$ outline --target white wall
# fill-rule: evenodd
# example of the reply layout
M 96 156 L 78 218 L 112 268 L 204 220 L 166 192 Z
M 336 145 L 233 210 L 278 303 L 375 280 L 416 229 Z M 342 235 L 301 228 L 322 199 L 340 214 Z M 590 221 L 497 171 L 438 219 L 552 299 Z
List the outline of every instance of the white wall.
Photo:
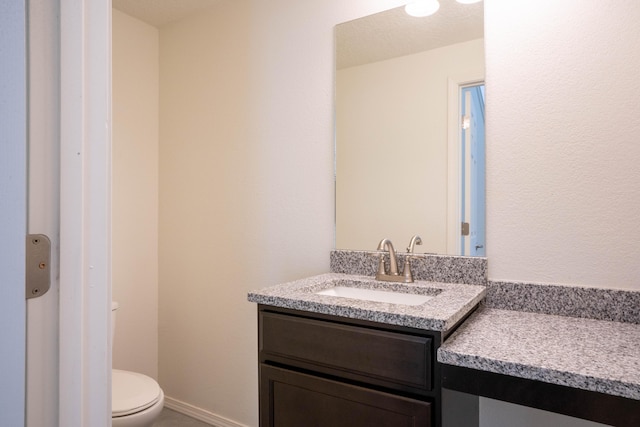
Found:
M 515 2 L 504 0 L 485 0 L 487 72 L 487 255 L 489 259 L 489 278 L 499 280 L 515 280 L 587 285 L 598 287 L 640 289 L 640 253 L 635 236 L 640 235 L 640 188 L 638 184 L 640 151 L 638 110 L 640 51 L 631 47 L 640 40 L 640 3 L 633 0 L 620 0 L 603 5 L 597 0 Z
M 121 304 L 117 314 L 117 325 L 113 353 L 113 367 L 144 373 L 157 379 L 158 371 L 158 187 L 159 125 L 158 121 L 159 101 L 159 34 L 156 28 L 113 9 L 112 56 L 113 80 L 113 194 L 112 207 L 113 283 L 112 287 L 113 299 Z
M 639 231 L 640 196 L 637 182 L 640 147 L 636 142 L 640 121 L 631 119 L 636 112 L 640 81 L 634 71 L 638 69 L 640 52 L 631 48 L 640 38 L 640 28 L 632 24 L 640 18 L 640 4 L 631 0 L 609 3 L 605 8 L 596 0 L 518 2 L 495 0 L 486 0 L 487 162 L 487 235 L 490 278 L 640 289 L 639 251 L 634 237 Z M 329 26 L 377 11 L 362 3 L 313 5 L 285 0 L 272 3 L 272 8 L 260 7 L 262 22 L 255 28 L 268 30 L 261 39 L 263 82 L 272 102 L 258 106 L 274 133 L 264 136 L 270 142 L 295 138 L 313 142 L 320 136 L 331 142 L 330 110 L 307 121 L 306 105 L 330 105 L 332 86 L 321 61 L 331 61 L 328 42 L 319 51 L 310 48 L 308 39 L 329 39 Z M 534 422 L 539 411 L 527 411 L 515 417 Z
M 168 396 L 250 426 L 257 426 L 257 351 L 255 306 L 245 301 L 247 290 L 326 271 L 333 242 L 333 25 L 399 5 L 401 1 L 351 1 L 247 0 L 223 2 L 216 11 L 165 27 L 161 32 L 160 255 L 160 296 L 159 379 Z M 633 120 L 640 88 L 633 70 L 638 68 L 640 54 L 632 49 L 640 30 L 631 24 L 640 17 L 640 5 L 632 0 L 620 0 L 604 8 L 595 0 L 517 2 L 486 0 L 487 106 L 487 233 L 490 278 L 639 289 L 638 250 L 633 238 L 639 231 L 640 199 L 636 182 L 640 146 L 634 140 L 640 121 Z M 535 423 L 537 410 L 514 415 L 500 409 L 491 415 L 496 423 L 520 417 Z M 482 398 L 481 411 L 493 402 Z M 486 410 L 480 418 L 491 426 Z
M 465 76 L 484 77 L 484 41 L 479 39 L 418 53 L 339 70 L 336 74 L 336 141 L 337 158 L 336 207 L 336 247 L 342 249 L 375 249 L 377 243 L 383 236 L 398 244 L 407 244 L 413 234 L 423 235 L 423 243 L 418 252 L 446 254 L 456 252 L 455 248 L 447 249 L 448 155 L 448 78 Z M 397 221 L 398 212 L 402 212 L 402 221 Z M 451 212 L 456 220 L 459 213 Z
M 177 400 L 235 421 L 255 426 L 257 368 L 256 361 L 256 324 L 255 307 L 245 301 L 247 289 L 264 285 L 270 279 L 264 265 L 268 257 L 260 258 L 258 251 L 265 246 L 265 207 L 260 198 L 263 175 L 257 144 L 249 139 L 249 90 L 248 85 L 249 35 L 247 2 L 224 2 L 213 11 L 162 27 L 160 34 L 161 47 L 160 240 L 160 382 L 171 403 Z
M 537 427 L 541 426 L 552 427 L 605 427 L 604 424 L 584 420 L 526 407 L 492 399 L 481 398 L 479 402 L 479 426 L 484 427 Z
M 485 16 L 487 111 L 487 251 L 490 279 L 561 283 L 609 288 L 640 289 L 640 251 L 635 238 L 640 232 L 640 188 L 638 184 L 640 152 L 637 135 L 640 131 L 640 120 L 634 119 L 638 114 L 640 50 L 633 48 L 640 40 L 640 3 L 633 0 L 610 1 L 605 7 L 597 0 L 515 2 L 506 0 L 485 0 Z M 481 426 L 516 425 L 569 425 L 563 417 L 480 398 Z M 589 426 L 593 424 L 577 420 L 573 425 Z
M 257 335 L 256 306 L 246 301 L 247 291 L 289 280 L 328 271 L 334 230 L 333 149 L 333 25 L 393 6 L 400 2 L 320 2 L 283 0 L 222 2 L 213 11 L 161 28 L 160 257 L 160 383 L 172 402 L 183 402 L 249 426 L 257 426 Z

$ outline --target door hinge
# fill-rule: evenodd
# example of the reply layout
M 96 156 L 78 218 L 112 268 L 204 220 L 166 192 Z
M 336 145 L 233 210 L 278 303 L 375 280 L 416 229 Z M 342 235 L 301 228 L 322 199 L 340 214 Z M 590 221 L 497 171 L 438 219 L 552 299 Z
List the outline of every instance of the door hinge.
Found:
M 461 225 L 461 235 L 464 236 L 468 236 L 470 233 L 470 224 L 467 222 L 462 222 Z
M 38 297 L 46 293 L 50 287 L 50 269 L 51 247 L 50 240 L 46 235 L 40 234 L 31 234 L 26 236 L 26 299 Z

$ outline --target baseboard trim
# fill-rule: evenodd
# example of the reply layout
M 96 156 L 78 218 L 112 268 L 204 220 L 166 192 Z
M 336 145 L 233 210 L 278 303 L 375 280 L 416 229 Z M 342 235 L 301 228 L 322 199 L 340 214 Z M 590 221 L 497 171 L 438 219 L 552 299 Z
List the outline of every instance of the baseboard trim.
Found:
M 215 427 L 248 427 L 246 426 L 195 406 L 170 397 L 165 397 L 164 406 L 170 409 L 198 420 L 209 424 Z

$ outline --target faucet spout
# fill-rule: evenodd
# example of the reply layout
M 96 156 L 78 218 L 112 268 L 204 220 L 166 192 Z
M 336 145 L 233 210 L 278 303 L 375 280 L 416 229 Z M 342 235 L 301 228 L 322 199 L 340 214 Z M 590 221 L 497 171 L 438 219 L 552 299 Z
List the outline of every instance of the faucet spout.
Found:
M 397 259 L 395 251 L 392 242 L 387 238 L 381 240 L 379 244 L 377 249 L 380 251 L 388 250 L 390 259 L 389 264 L 389 271 L 388 275 L 397 276 L 398 274 Z
M 415 248 L 415 245 L 422 245 L 422 241 L 419 235 L 414 235 L 411 239 L 409 246 L 407 248 L 407 252 L 409 253 L 413 253 Z

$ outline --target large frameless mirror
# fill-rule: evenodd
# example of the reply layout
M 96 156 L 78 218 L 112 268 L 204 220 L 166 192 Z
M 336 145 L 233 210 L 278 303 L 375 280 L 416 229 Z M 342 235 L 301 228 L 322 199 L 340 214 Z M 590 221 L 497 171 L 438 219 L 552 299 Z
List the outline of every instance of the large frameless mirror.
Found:
M 382 237 L 390 238 L 400 249 L 415 234 L 421 235 L 423 243 L 418 252 L 443 254 L 484 256 L 486 244 L 484 236 L 484 97 L 484 52 L 483 3 L 465 5 L 452 1 L 442 2 L 439 10 L 431 16 L 420 18 L 408 16 L 403 7 L 336 25 L 336 249 L 373 250 Z

